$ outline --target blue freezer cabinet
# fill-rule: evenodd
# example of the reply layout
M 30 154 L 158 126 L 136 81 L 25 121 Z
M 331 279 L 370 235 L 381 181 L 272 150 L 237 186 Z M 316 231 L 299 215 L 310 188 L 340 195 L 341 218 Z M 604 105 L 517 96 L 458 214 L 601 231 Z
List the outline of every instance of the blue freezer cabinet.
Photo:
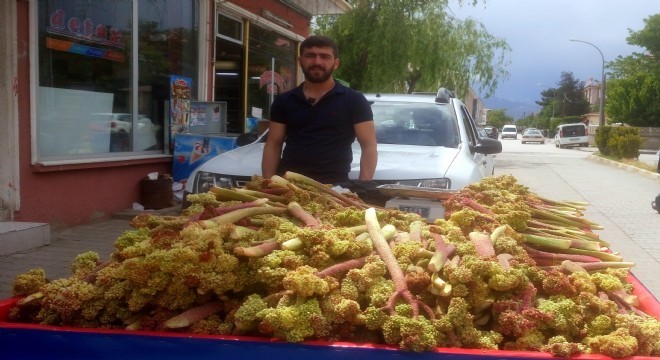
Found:
M 187 179 L 194 169 L 218 155 L 222 153 L 236 148 L 236 139 L 237 135 L 227 134 L 174 134 L 174 143 L 172 173 L 173 181 L 178 182 Z

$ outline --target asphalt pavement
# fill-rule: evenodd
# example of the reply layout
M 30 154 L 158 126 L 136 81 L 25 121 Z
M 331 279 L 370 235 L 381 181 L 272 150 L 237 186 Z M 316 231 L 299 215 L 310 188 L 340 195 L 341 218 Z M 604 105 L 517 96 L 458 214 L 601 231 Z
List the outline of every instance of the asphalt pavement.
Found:
M 130 210 L 113 215 L 110 219 L 100 220 L 77 226 L 53 230 L 51 234 L 51 244 L 33 249 L 0 256 L 0 299 L 11 297 L 11 286 L 15 276 L 34 268 L 43 268 L 48 278 L 55 279 L 70 276 L 69 265 L 76 255 L 89 251 L 96 251 L 103 259 L 107 259 L 113 250 L 113 243 L 117 237 L 130 228 L 129 220 L 138 213 Z M 644 176 L 660 179 L 660 174 L 648 171 L 638 170 L 629 166 L 622 166 L 615 162 L 603 161 L 613 166 L 617 166 Z M 640 161 L 646 162 L 653 166 L 657 165 L 658 160 L 655 153 L 646 153 L 640 156 Z M 161 214 L 176 214 L 181 208 L 175 207 L 154 211 Z M 648 223 L 640 223 L 639 228 L 643 229 L 648 227 Z M 592 151 L 595 149 L 587 148 L 583 151 Z M 595 156 L 591 155 L 593 159 L 600 161 Z M 634 217 L 628 221 L 635 222 Z M 654 277 L 658 274 L 647 274 Z M 657 243 L 657 238 L 653 241 Z
M 660 174 L 654 171 L 641 170 L 635 167 L 604 159 L 584 151 L 595 152 L 595 148 L 563 149 L 549 149 L 554 144 L 547 144 L 543 146 L 525 145 L 518 145 L 514 142 L 504 141 L 505 151 L 497 155 L 495 175 L 510 174 L 516 177 L 519 182 L 538 194 L 554 200 L 577 200 L 589 203 L 584 213 L 585 218 L 595 222 L 604 228 L 593 231 L 610 244 L 610 249 L 636 265 L 630 270 L 656 299 L 660 299 L 660 278 L 657 273 L 660 268 L 660 215 L 651 208 L 651 203 L 660 191 Z M 647 154 L 639 158 L 656 169 L 656 154 Z

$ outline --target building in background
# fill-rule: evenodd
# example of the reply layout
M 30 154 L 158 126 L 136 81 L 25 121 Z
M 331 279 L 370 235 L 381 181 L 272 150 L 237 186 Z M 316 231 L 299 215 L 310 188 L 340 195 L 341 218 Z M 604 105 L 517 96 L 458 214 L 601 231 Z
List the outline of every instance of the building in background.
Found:
M 480 126 L 485 126 L 487 122 L 487 118 L 488 110 L 485 106 L 483 101 L 474 90 L 475 89 L 470 88 L 464 102 L 468 108 L 477 125 Z
M 596 131 L 599 126 L 600 117 L 599 116 L 599 109 L 601 86 L 601 82 L 593 79 L 594 78 L 589 78 L 585 83 L 583 90 L 584 95 L 590 104 L 591 111 L 589 113 L 582 115 L 583 122 L 588 126 L 589 140 L 591 145 L 595 145 L 595 137 Z
M 599 106 L 600 96 L 601 82 L 597 81 L 590 77 L 585 83 L 583 92 L 585 97 L 590 104 L 592 108 L 595 108 L 597 113 L 597 107 Z
M 124 0 L 10 0 L 0 2 L 3 33 L 0 37 L 0 110 L 0 221 L 41 222 L 64 226 L 87 222 L 130 207 L 140 198 L 140 180 L 150 173 L 170 174 L 172 170 L 173 129 L 178 132 L 177 123 L 190 124 L 186 116 L 171 120 L 171 113 L 185 114 L 186 105 L 193 101 L 226 103 L 225 133 L 236 135 L 249 130 L 253 119 L 267 119 L 273 95 L 297 85 L 302 79 L 296 65 L 297 45 L 309 35 L 312 17 L 321 14 L 340 14 L 351 8 L 345 0 L 318 1 L 314 0 L 172 0 L 150 1 Z M 185 84 L 171 79 L 186 79 Z

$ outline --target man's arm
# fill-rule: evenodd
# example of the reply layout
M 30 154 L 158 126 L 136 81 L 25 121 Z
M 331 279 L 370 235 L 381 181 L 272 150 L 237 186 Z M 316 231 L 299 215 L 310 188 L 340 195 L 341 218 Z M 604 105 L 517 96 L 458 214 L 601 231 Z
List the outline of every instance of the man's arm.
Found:
M 359 123 L 354 125 L 356 137 L 361 147 L 360 169 L 359 180 L 372 180 L 377 164 L 377 142 L 375 133 L 374 120 Z
M 261 166 L 262 168 L 262 175 L 266 180 L 276 174 L 280 162 L 282 150 L 286 129 L 286 125 L 271 121 L 269 123 L 269 128 L 266 141 L 264 147 Z

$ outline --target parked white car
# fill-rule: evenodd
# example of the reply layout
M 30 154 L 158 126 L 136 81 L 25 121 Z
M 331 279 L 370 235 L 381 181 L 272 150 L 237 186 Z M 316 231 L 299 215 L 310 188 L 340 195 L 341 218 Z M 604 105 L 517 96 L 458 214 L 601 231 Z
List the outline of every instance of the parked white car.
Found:
M 583 123 L 572 123 L 570 124 L 565 124 L 559 125 L 556 129 L 556 134 L 554 138 L 555 144 L 556 147 L 563 148 L 567 147 L 574 146 L 588 147 L 588 131 L 587 126 Z
M 504 125 L 501 132 L 501 136 L 500 134 L 502 140 L 508 138 L 517 139 L 518 130 L 517 129 L 516 125 Z
M 501 152 L 502 146 L 498 140 L 479 137 L 475 123 L 464 104 L 445 89 L 440 89 L 437 95 L 419 94 L 365 94 L 372 105 L 378 142 L 378 163 L 373 180 L 381 185 L 390 184 L 406 185 L 421 189 L 425 188 L 451 190 L 457 190 L 494 173 L 494 154 Z M 201 165 L 193 171 L 186 183 L 185 193 L 196 193 L 208 191 L 212 186 L 231 187 L 240 187 L 254 175 L 261 175 L 261 160 L 266 133 L 254 142 L 222 154 Z M 422 198 L 398 199 L 389 200 L 386 206 L 399 208 L 406 211 L 415 211 L 429 218 L 443 217 L 444 211 L 440 202 Z M 353 163 L 349 177 L 357 180 L 359 173 L 360 146 L 356 141 L 353 145 Z
M 545 138 L 543 134 L 540 130 L 531 128 L 530 129 L 526 129 L 522 134 L 521 143 L 524 144 L 532 142 L 537 142 L 541 144 L 545 144 Z

